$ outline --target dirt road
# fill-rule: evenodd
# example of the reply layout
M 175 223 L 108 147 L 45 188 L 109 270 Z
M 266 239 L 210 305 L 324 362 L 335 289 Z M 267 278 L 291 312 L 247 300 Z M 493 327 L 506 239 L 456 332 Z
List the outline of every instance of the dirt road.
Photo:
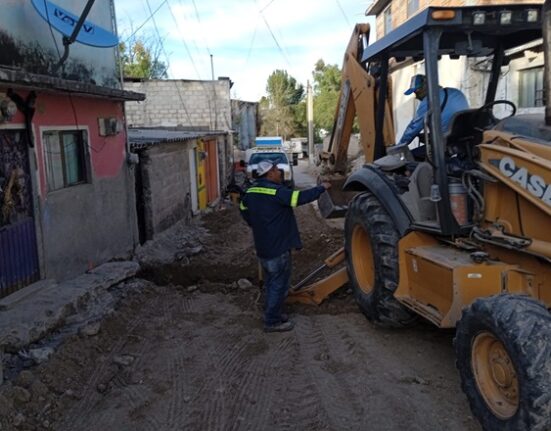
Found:
M 49 361 L 22 372 L 17 379 L 0 389 L 0 429 L 79 431 L 122 430 L 390 430 L 478 430 L 459 386 L 452 348 L 452 333 L 438 331 L 427 324 L 401 331 L 375 329 L 359 312 L 345 288 L 320 307 L 292 306 L 289 311 L 298 324 L 293 332 L 282 334 L 264 334 L 260 320 L 262 297 L 256 278 L 256 264 L 250 236 L 234 207 L 208 215 L 203 224 L 210 234 L 200 239 L 201 251 L 176 263 L 153 267 L 116 289 L 120 299 L 116 312 L 102 321 L 99 333 L 84 333 L 68 338 Z M 296 210 L 306 249 L 294 256 L 295 280 L 307 273 L 326 256 L 342 244 L 342 232 L 326 227 L 309 205 Z M 253 286 L 238 286 L 236 282 L 246 277 Z

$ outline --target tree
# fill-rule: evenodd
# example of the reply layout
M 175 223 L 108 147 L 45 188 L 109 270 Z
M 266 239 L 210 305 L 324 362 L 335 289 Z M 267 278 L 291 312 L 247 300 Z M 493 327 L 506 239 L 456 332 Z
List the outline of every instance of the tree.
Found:
M 134 38 L 127 42 L 121 42 L 119 45 L 119 60 L 123 69 L 123 73 L 124 77 L 134 78 L 155 79 L 166 79 L 168 66 L 159 59 L 161 52 L 161 48 L 160 43 L 155 43 L 152 39 L 144 38 Z
M 316 64 L 313 72 L 314 88 L 314 121 L 316 128 L 330 131 L 333 127 L 335 114 L 337 106 L 339 94 L 341 86 L 341 71 L 337 65 L 327 65 L 320 58 Z
M 304 88 L 302 84 L 298 84 L 295 78 L 289 76 L 287 72 L 283 70 L 276 70 L 269 76 L 266 87 L 267 95 L 261 99 L 260 104 L 262 119 L 261 134 L 281 136 L 285 139 L 292 136 L 295 132 L 296 128 L 295 112 L 304 95 Z

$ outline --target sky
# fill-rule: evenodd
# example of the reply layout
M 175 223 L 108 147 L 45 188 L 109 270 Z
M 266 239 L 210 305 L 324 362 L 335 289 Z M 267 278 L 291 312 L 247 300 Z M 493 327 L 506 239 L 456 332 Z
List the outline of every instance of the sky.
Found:
M 121 41 L 128 40 L 134 31 L 137 36 L 155 42 L 162 41 L 160 60 L 169 64 L 168 74 L 170 79 L 193 79 L 210 80 L 212 76 L 211 59 L 212 54 L 215 80 L 221 76 L 229 77 L 234 83 L 230 93 L 232 98 L 248 101 L 257 101 L 264 95 L 268 77 L 274 70 L 282 69 L 306 87 L 307 80 L 311 80 L 315 63 L 322 58 L 326 64 L 336 64 L 341 68 L 344 52 L 356 23 L 370 22 L 374 34 L 374 17 L 366 17 L 365 12 L 372 0 L 115 0 L 115 4 L 119 37 Z

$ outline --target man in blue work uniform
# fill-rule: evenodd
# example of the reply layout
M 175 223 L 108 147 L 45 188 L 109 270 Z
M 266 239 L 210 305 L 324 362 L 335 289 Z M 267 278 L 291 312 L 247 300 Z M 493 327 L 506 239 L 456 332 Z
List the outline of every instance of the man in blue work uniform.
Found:
M 426 78 L 424 75 L 418 74 L 412 77 L 410 88 L 403 94 L 408 95 L 415 93 L 416 98 L 421 101 L 417 109 L 415 116 L 408 125 L 397 145 L 406 145 L 412 142 L 415 137 L 417 137 L 424 127 L 424 118 L 428 110 L 428 104 Z M 462 110 L 469 109 L 469 105 L 465 96 L 460 90 L 453 88 L 439 88 L 442 132 L 447 131 L 452 117 L 455 113 Z
M 280 332 L 292 330 L 295 322 L 289 320 L 281 311 L 289 289 L 291 273 L 291 249 L 300 249 L 302 246 L 293 208 L 316 200 L 331 185 L 327 183 L 302 191 L 294 190 L 282 185 L 282 176 L 275 163 L 270 161 L 262 161 L 258 164 L 257 173 L 258 180 L 247 191 L 243 197 L 240 206 L 241 214 L 252 229 L 256 252 L 264 272 L 265 286 L 264 332 Z

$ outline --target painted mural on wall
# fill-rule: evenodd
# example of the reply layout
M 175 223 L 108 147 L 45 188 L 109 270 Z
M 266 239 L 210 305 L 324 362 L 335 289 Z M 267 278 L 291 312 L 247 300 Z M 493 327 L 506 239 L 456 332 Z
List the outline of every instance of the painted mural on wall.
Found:
M 25 218 L 32 216 L 32 204 L 31 181 L 27 157 L 28 148 L 24 138 L 24 134 L 18 131 L 16 132 L 0 131 L 0 227 L 9 224 L 15 223 Z
M 63 53 L 63 34 L 41 16 L 31 0 L 2 0 L 2 12 L 0 16 L 0 64 L 32 73 L 43 74 L 114 88 L 121 88 L 118 70 L 116 64 L 116 48 L 95 47 L 76 42 L 71 45 L 69 57 L 61 70 L 55 71 L 55 67 Z M 86 20 L 108 31 L 115 33 L 112 0 L 96 0 Z M 54 5 L 78 18 L 87 3 L 82 0 L 43 0 L 44 7 Z

